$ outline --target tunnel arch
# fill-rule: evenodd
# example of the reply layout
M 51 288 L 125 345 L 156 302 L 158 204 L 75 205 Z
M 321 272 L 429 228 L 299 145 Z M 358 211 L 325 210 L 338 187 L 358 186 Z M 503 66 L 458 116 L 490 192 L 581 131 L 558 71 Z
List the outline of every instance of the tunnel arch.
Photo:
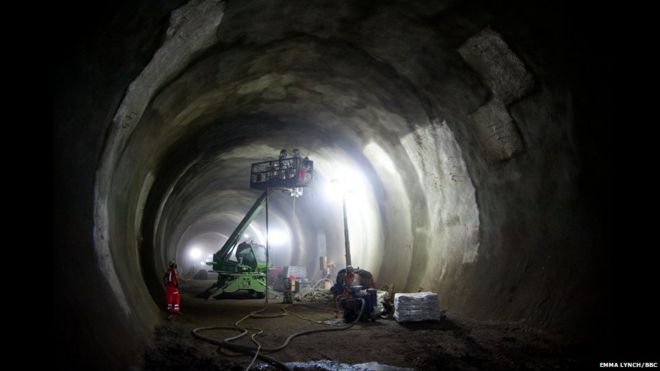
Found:
M 349 2 L 327 3 L 324 11 L 276 2 L 262 8 L 255 1 L 231 2 L 211 8 L 218 17 L 210 22 L 198 49 L 176 56 L 177 64 L 164 70 L 156 57 L 187 28 L 184 18 L 171 16 L 202 2 L 171 2 L 159 9 L 161 21 L 172 17 L 170 30 L 151 31 L 152 52 L 133 57 L 134 46 L 126 46 L 124 55 L 134 74 L 106 89 L 114 91 L 99 104 L 104 111 L 84 121 L 100 158 L 86 159 L 86 180 L 89 203 L 80 208 L 94 210 L 86 229 L 93 231 L 93 241 L 84 244 L 94 259 L 84 260 L 110 290 L 123 317 L 139 325 L 126 331 L 146 334 L 158 320 L 159 277 L 168 257 L 179 254 L 188 239 L 213 230 L 225 235 L 255 197 L 240 172 L 250 163 L 275 154 L 279 148 L 302 147 L 330 175 L 335 157 L 353 159 L 370 182 L 364 209 L 372 213 L 351 231 L 369 230 L 361 235 L 370 250 L 367 266 L 384 279 L 414 292 L 420 287 L 440 292 L 444 309 L 481 320 L 513 321 L 540 328 L 571 332 L 599 297 L 582 298 L 578 295 L 591 285 L 600 267 L 583 263 L 602 258 L 597 237 L 580 231 L 595 228 L 578 186 L 584 165 L 577 135 L 570 76 L 562 77 L 561 47 L 551 43 L 537 49 L 534 42 L 547 41 L 530 20 L 510 24 L 504 10 L 445 2 L 406 4 L 396 1 L 370 7 Z M 473 115 L 495 98 L 490 85 L 456 50 L 486 27 L 495 29 L 536 79 L 533 91 L 491 112 L 508 114 L 524 144 L 511 158 L 492 160 L 475 124 Z M 291 203 L 274 199 L 274 215 L 289 221 L 291 230 L 316 230 L 323 224 L 328 247 L 341 245 L 340 219 L 335 216 L 311 221 L 308 201 L 297 203 L 301 217 L 288 218 Z M 316 263 L 309 246 L 319 245 L 317 233 L 297 233 L 294 239 L 299 246 L 290 252 L 302 265 Z M 166 71 L 138 97 L 142 105 L 121 103 L 136 97 L 147 71 Z M 341 249 L 329 251 L 341 260 Z M 576 294 L 579 304 L 568 304 Z
M 176 79 L 160 89 L 133 130 L 118 165 L 118 172 L 125 167 L 136 168 L 136 158 L 149 158 L 142 167 L 167 165 L 152 157 L 151 148 L 173 146 L 185 130 L 194 131 L 199 139 L 190 139 L 199 148 L 214 151 L 240 152 L 240 143 L 246 146 L 266 140 L 277 142 L 277 137 L 287 136 L 289 146 L 283 144 L 278 147 L 302 147 L 292 142 L 291 137 L 299 134 L 302 143 L 317 143 L 318 150 L 303 148 L 303 152 L 315 156 L 319 176 L 341 164 L 326 165 L 326 161 L 340 156 L 336 149 L 322 150 L 343 142 L 343 150 L 356 153 L 345 158 L 359 157 L 380 188 L 378 195 L 386 200 L 380 209 L 372 195 L 362 194 L 360 199 L 371 198 L 369 203 L 358 206 L 362 213 L 377 209 L 366 219 L 359 213 L 352 212 L 351 218 L 363 222 L 351 231 L 369 230 L 371 244 L 364 248 L 375 262 L 366 261 L 360 264 L 377 274 L 382 268 L 391 273 L 386 282 L 402 287 L 421 285 L 436 289 L 445 271 L 426 273 L 429 250 L 444 251 L 445 260 L 451 256 L 449 243 L 435 237 L 443 221 L 435 220 L 430 214 L 416 218 L 413 231 L 412 207 L 408 190 L 417 190 L 424 196 L 425 178 L 432 177 L 437 191 L 439 182 L 456 194 L 464 194 L 454 208 L 444 206 L 443 210 L 463 225 L 452 234 L 465 235 L 450 243 L 472 250 L 469 260 L 476 256 L 479 223 L 474 190 L 458 145 L 445 122 L 439 125 L 430 121 L 430 108 L 410 82 L 398 76 L 392 68 L 359 50 L 348 53 L 345 44 L 299 36 L 268 43 L 265 49 L 252 47 L 224 48 L 217 53 L 210 52 L 180 73 Z M 204 188 L 225 188 L 231 179 L 241 179 L 240 170 L 222 164 L 222 152 L 216 155 L 207 152 L 192 168 L 198 178 L 212 173 L 214 178 L 196 181 Z M 280 127 L 262 123 L 253 129 L 249 140 L 243 120 L 252 123 L 258 120 L 243 117 L 247 114 L 277 118 Z M 178 208 L 191 210 L 196 191 L 184 191 L 185 185 L 177 185 L 175 195 L 183 194 Z M 174 223 L 178 229 L 168 233 L 180 237 L 190 226 L 183 216 L 176 216 Z M 203 190 L 208 209 L 194 212 L 203 215 L 223 207 L 210 203 L 210 198 L 223 198 Z M 163 245 L 163 252 L 186 242 L 168 242 L 161 238 L 153 240 L 152 247 Z M 180 253 L 161 254 L 152 271 L 161 271 L 169 257 Z M 265 158 L 276 151 L 277 146 L 261 152 L 253 146 L 245 152 L 255 151 Z M 422 197 L 415 205 L 424 209 L 437 208 Z M 243 191 L 230 197 L 244 197 L 242 208 L 246 210 L 249 204 Z M 425 163 L 426 153 L 438 158 Z M 224 171 L 212 170 L 215 160 Z M 155 289 L 157 278 L 153 275 L 150 286 Z M 378 86 L 378 90 L 366 90 L 364 86 Z M 401 137 L 415 137 L 406 140 L 404 151 Z M 337 249 L 333 254 L 336 261 L 341 257 Z M 232 122 L 232 114 L 244 116 Z M 459 176 L 463 188 L 455 187 Z M 365 237 L 353 236 L 360 244 Z M 236 225 L 241 216 L 232 215 Z M 445 241 L 452 239 L 445 229 Z M 416 164 L 411 163 L 409 154 L 413 154 Z M 161 289 L 151 295 L 158 299 Z M 312 258 L 303 259 L 307 263 L 317 261 Z M 323 143 L 323 136 L 333 138 Z M 421 145 L 423 139 L 433 144 Z M 240 80 L 232 80 L 232 76 L 240 76 Z M 391 256 L 383 262 L 382 255 Z M 398 100 L 390 98 L 396 92 Z M 385 253 L 378 247 L 382 242 Z M 358 70 L 354 65 L 367 67 Z M 250 162 L 242 162 L 245 169 Z M 416 282 L 409 282 L 409 274 Z

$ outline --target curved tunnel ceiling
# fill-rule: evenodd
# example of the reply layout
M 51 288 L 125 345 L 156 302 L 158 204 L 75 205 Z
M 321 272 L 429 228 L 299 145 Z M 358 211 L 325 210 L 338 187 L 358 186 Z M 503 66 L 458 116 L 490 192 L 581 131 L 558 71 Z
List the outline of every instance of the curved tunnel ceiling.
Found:
M 381 268 L 390 273 L 383 279 L 400 287 L 421 285 L 435 287 L 443 275 L 449 260 L 471 262 L 476 256 L 479 223 L 474 192 L 461 152 L 447 124 L 432 118 L 435 114 L 420 99 L 420 92 L 388 66 L 356 48 L 336 42 L 324 42 L 308 37 L 296 37 L 258 48 L 224 48 L 208 55 L 190 66 L 152 100 L 128 141 L 113 177 L 129 180 L 124 184 L 112 182 L 119 198 L 127 188 L 140 189 L 143 195 L 150 190 L 142 182 L 164 167 L 175 173 L 181 172 L 170 186 L 174 191 L 157 205 L 161 213 L 154 221 L 158 227 L 153 243 L 156 271 L 160 271 L 167 260 L 177 257 L 182 261 L 186 259 L 180 250 L 195 233 L 218 231 L 228 236 L 257 196 L 248 189 L 250 163 L 273 158 L 280 148 L 298 148 L 315 161 L 316 177 L 314 186 L 298 204 L 298 208 L 280 198 L 273 209 L 276 230 L 278 218 L 287 230 L 302 231 L 289 247 L 290 264 L 304 264 L 312 270 L 319 254 L 316 238 L 320 233 L 332 244 L 327 253 L 339 266 L 343 264 L 341 216 L 322 193 L 331 179 L 341 179 L 352 191 L 347 197 L 354 262 L 378 275 Z M 429 254 L 444 260 L 440 269 L 426 264 Z M 180 153 L 179 166 L 165 159 L 168 153 Z M 136 231 L 117 231 L 110 234 L 122 235 Z M 445 220 L 454 220 L 454 231 Z M 144 173 L 126 176 L 137 169 Z
M 306 265 L 313 273 L 318 256 L 326 254 L 341 267 L 343 263 L 342 223 L 336 202 L 328 202 L 323 193 L 329 182 L 338 179 L 353 191 L 347 195 L 349 227 L 354 264 L 372 271 L 381 281 L 410 289 L 418 287 L 439 290 L 447 271 L 460 276 L 460 265 L 477 259 L 479 243 L 479 217 L 473 185 L 460 148 L 446 120 L 454 117 L 438 115 L 458 106 L 462 110 L 453 114 L 467 120 L 466 113 L 485 96 L 484 87 L 476 84 L 468 65 L 459 63 L 456 53 L 445 57 L 440 49 L 423 54 L 455 60 L 437 80 L 440 92 L 430 92 L 410 81 L 430 72 L 422 65 L 400 71 L 374 54 L 379 49 L 312 34 L 245 42 L 234 46 L 231 32 L 199 58 L 182 67 L 175 79 L 161 87 L 151 86 L 156 92 L 139 119 L 133 111 L 120 120 L 123 107 L 136 108 L 146 97 L 128 94 L 115 119 L 115 131 L 129 131 L 129 135 L 112 132 L 102 167 L 109 168 L 98 182 L 97 227 L 112 236 L 149 235 L 142 248 L 140 263 L 143 272 L 160 272 L 168 260 L 175 259 L 194 267 L 184 250 L 197 235 L 214 232 L 229 236 L 257 195 L 247 189 L 250 163 L 274 158 L 280 148 L 298 148 L 316 162 L 315 186 L 295 205 L 280 198 L 272 209 L 274 230 L 285 230 L 291 244 L 273 257 L 284 265 Z M 97 247 L 112 250 L 111 259 L 125 258 L 125 250 L 135 250 L 131 240 L 108 242 L 98 237 Z M 429 49 L 432 30 L 407 24 L 409 33 L 427 36 L 418 40 L 419 48 Z M 131 87 L 138 92 L 142 85 L 159 84 L 145 72 Z M 146 274 L 144 278 L 156 289 L 159 276 Z M 160 181 L 167 193 L 148 193 Z M 264 234 L 263 222 L 254 222 L 255 233 Z M 126 204 L 126 194 L 137 194 L 133 204 Z M 155 58 L 145 70 L 158 68 L 159 61 Z M 141 224 L 144 213 L 150 217 L 151 226 Z M 441 94 L 449 87 L 462 94 Z M 168 54 L 167 41 L 157 53 Z M 432 105 L 428 93 L 439 94 Z M 119 222 L 128 218 L 136 220 L 132 225 Z M 123 288 L 114 286 L 121 301 Z M 115 273 L 109 270 L 107 274 L 112 283 Z M 189 22 L 206 23 L 203 17 Z M 137 268 L 134 262 L 120 266 Z M 325 246 L 318 246 L 321 235 Z
M 327 196 L 325 188 L 335 178 L 348 185 L 347 204 L 353 263 L 373 272 L 379 284 L 392 283 L 405 290 L 423 289 L 439 292 L 444 308 L 476 319 L 521 321 L 536 327 L 569 331 L 586 313 L 572 310 L 566 298 L 584 289 L 595 269 L 586 269 L 579 263 L 595 256 L 592 237 L 581 234 L 580 226 L 588 225 L 585 206 L 576 202 L 582 160 L 576 145 L 570 83 L 560 77 L 562 58 L 551 57 L 555 43 L 535 50 L 536 37 L 545 36 L 526 23 L 508 27 L 487 11 L 447 2 L 397 2 L 366 6 L 349 1 L 310 5 L 306 2 L 194 1 L 173 11 L 161 42 L 112 113 L 94 183 L 94 247 L 98 267 L 125 315 L 134 315 L 145 329 L 153 325 L 157 319 L 161 272 L 170 258 L 193 267 L 200 262 L 187 256 L 191 246 L 203 247 L 202 257 L 214 252 L 233 230 L 260 193 L 249 189 L 250 163 L 276 158 L 281 148 L 297 148 L 315 162 L 315 182 L 296 202 L 285 193 L 273 192 L 270 201 L 270 227 L 283 232 L 287 241 L 273 248 L 274 263 L 304 265 L 315 273 L 318 256 L 327 255 L 341 267 L 344 261 L 341 200 Z M 246 233 L 263 244 L 266 222 L 261 214 Z
M 110 133 L 97 182 L 97 249 L 110 251 L 107 275 L 110 283 L 141 270 L 155 300 L 158 275 L 170 258 L 186 261 L 185 248 L 196 235 L 211 232 L 229 235 L 258 194 L 248 189 L 250 163 L 274 157 L 280 148 L 298 148 L 315 161 L 317 172 L 314 186 L 293 211 L 293 200 L 277 199 L 272 209 L 274 221 L 287 231 L 296 231 L 286 254 L 290 264 L 305 264 L 312 272 L 320 250 L 317 235 L 325 236 L 329 258 L 343 266 L 341 213 L 323 198 L 324 185 L 337 177 L 357 191 L 347 196 L 354 264 L 370 270 L 383 282 L 410 290 L 419 287 L 444 293 L 458 291 L 462 299 L 455 303 L 452 295 L 444 295 L 449 309 L 460 309 L 470 287 L 461 287 L 465 270 L 479 258 L 480 217 L 473 181 L 479 174 L 470 172 L 452 129 L 467 130 L 465 141 L 475 137 L 471 114 L 495 98 L 470 65 L 431 27 L 399 16 L 401 8 L 382 8 L 347 29 L 318 29 L 320 18 L 290 25 L 277 15 L 289 8 L 258 11 L 269 19 L 255 23 L 252 4 L 244 3 L 226 14 L 222 2 L 189 3 L 173 14 L 167 39 L 124 98 Z M 137 240 L 125 237 L 144 234 L 151 237 L 142 242 L 140 259 L 136 259 Z M 113 284 L 120 302 L 124 302 L 126 284 Z M 169 81 L 150 72 L 169 69 L 173 78 Z M 157 56 L 177 53 L 178 65 Z M 472 159 L 473 167 L 482 166 L 484 152 Z M 352 6 L 322 15 L 339 17 Z M 507 203 L 484 195 L 482 199 L 498 204 Z M 183 39 L 191 50 L 177 50 Z M 268 32 L 249 29 L 268 25 Z M 152 187 L 168 190 L 162 193 L 152 192 Z M 263 230 L 263 222 L 256 222 L 254 227 Z M 144 225 L 142 215 L 152 216 Z

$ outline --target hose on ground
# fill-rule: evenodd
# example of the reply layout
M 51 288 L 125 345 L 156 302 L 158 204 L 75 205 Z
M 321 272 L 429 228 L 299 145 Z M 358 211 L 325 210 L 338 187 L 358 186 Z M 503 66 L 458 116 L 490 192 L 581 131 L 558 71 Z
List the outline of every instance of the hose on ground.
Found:
M 197 338 L 237 352 L 246 353 L 258 358 L 285 370 L 290 370 L 286 365 L 272 358 L 263 355 L 264 352 L 271 353 L 279 351 L 288 346 L 291 340 L 296 337 L 315 333 L 347 330 L 356 324 L 360 319 L 364 312 L 366 304 L 363 298 L 358 298 L 361 302 L 361 307 L 360 312 L 354 320 L 345 326 L 334 328 L 316 329 L 297 332 L 287 337 L 283 343 L 276 347 L 266 348 L 260 347 L 256 349 L 252 347 L 230 343 L 230 341 L 236 340 L 248 334 L 248 330 L 243 328 L 238 327 L 238 324 L 249 317 L 262 318 L 272 318 L 286 315 L 286 313 L 275 315 L 258 315 L 257 313 L 261 312 L 266 309 L 264 308 L 259 311 L 250 313 L 235 323 L 236 327 L 220 326 L 215 326 L 199 327 L 192 330 L 192 335 Z M 201 336 L 200 332 L 213 330 L 226 329 L 243 332 L 238 335 L 224 339 L 222 341 L 202 335 Z
M 201 327 L 192 330 L 192 335 L 201 340 L 217 345 L 222 348 L 226 348 L 236 352 L 253 355 L 260 359 L 281 369 L 284 370 L 290 371 L 291 369 L 283 363 L 262 354 L 258 354 L 257 350 L 249 347 L 231 343 L 224 339 L 222 341 L 199 334 L 198 332 L 210 330 L 225 330 L 242 331 L 242 333 L 230 339 L 237 339 L 247 334 L 249 330 L 227 326 L 213 326 L 209 327 Z

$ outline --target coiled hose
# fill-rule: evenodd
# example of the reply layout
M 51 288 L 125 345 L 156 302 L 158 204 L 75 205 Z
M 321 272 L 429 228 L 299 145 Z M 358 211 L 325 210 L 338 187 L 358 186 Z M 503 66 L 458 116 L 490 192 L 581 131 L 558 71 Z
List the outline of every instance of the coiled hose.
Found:
M 266 316 L 256 314 L 266 309 L 265 307 L 259 311 L 253 312 L 236 322 L 234 327 L 224 326 L 215 326 L 199 327 L 192 330 L 192 335 L 201 340 L 217 345 L 221 348 L 226 348 L 233 351 L 253 355 L 255 359 L 258 358 L 271 364 L 281 369 L 290 371 L 290 368 L 283 363 L 260 353 L 266 352 L 270 353 L 279 351 L 285 348 L 293 338 L 304 335 L 315 333 L 347 330 L 357 323 L 363 314 L 366 304 L 363 298 L 358 298 L 361 302 L 361 307 L 359 315 L 351 322 L 345 326 L 336 328 L 315 329 L 297 332 L 287 337 L 283 343 L 277 347 L 263 348 L 257 343 L 258 347 L 256 349 L 252 347 L 230 343 L 230 342 L 238 339 L 248 334 L 248 329 L 238 327 L 238 323 L 250 317 L 261 318 L 272 318 L 286 315 L 286 309 L 284 314 Z M 222 341 L 209 337 L 200 334 L 200 332 L 220 329 L 238 331 L 243 331 L 238 335 L 223 339 Z M 256 343 L 253 336 L 252 340 Z

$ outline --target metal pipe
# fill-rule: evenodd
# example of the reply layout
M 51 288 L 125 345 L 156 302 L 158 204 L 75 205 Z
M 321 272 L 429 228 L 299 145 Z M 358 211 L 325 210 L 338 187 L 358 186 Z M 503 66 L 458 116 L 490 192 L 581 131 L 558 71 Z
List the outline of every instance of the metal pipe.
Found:
M 351 259 L 350 248 L 349 233 L 347 219 L 347 217 L 345 195 L 342 195 L 343 213 L 344 228 L 345 246 L 345 250 L 346 266 L 351 266 Z
M 269 299 L 269 287 L 268 289 L 269 284 L 268 280 L 269 260 L 269 204 L 268 200 L 269 196 L 269 188 L 267 185 L 266 192 L 265 206 L 266 216 L 266 265 L 265 280 L 266 284 L 265 293 L 265 304 L 268 305 Z

